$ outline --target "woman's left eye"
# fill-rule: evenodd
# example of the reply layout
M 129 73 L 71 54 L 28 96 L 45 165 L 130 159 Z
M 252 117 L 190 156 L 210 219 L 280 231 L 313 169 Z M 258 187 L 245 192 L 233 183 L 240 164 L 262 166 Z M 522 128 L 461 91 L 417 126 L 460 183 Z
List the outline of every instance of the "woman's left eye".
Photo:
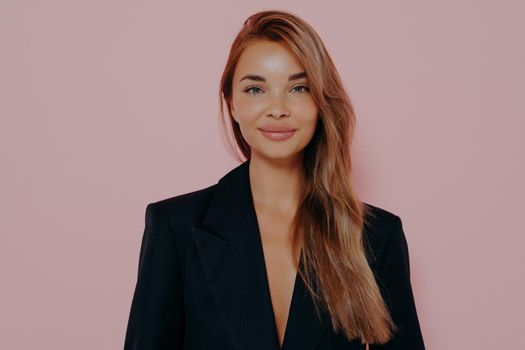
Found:
M 308 87 L 303 85 L 299 85 L 299 86 L 294 87 L 294 89 L 299 88 L 303 88 L 304 90 L 304 92 L 309 91 Z

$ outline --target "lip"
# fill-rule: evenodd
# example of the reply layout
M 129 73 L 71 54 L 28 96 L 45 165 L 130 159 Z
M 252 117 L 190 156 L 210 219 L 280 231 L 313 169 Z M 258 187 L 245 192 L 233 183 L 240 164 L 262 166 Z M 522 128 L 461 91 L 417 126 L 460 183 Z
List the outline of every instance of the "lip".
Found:
M 288 139 L 292 137 L 295 133 L 296 129 L 289 128 L 283 127 L 266 127 L 264 128 L 259 128 L 259 130 L 263 136 L 270 140 L 275 141 L 283 141 Z
M 279 132 L 291 132 L 296 130 L 296 129 L 288 127 L 278 126 L 266 126 L 268 127 L 264 127 L 258 128 L 262 131 L 269 132 L 274 132 L 272 133 Z

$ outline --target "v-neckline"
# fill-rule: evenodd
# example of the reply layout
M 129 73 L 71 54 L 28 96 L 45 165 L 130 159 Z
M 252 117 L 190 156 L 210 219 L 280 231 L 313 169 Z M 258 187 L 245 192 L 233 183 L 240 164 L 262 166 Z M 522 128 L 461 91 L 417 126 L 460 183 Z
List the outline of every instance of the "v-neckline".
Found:
M 268 271 L 266 264 L 261 232 L 255 208 L 255 206 L 253 207 L 258 236 L 258 242 L 260 250 L 260 256 L 262 260 L 265 288 L 265 292 L 267 299 L 271 302 L 269 303 L 273 324 L 273 331 L 276 341 L 276 346 L 278 350 L 284 350 L 286 345 L 287 339 L 289 335 L 291 324 L 293 320 L 291 319 L 295 312 L 294 308 L 297 297 L 299 279 L 300 277 L 298 272 L 301 262 L 301 254 L 299 254 L 299 259 L 297 268 L 295 274 L 294 282 L 292 290 L 290 303 L 284 332 L 282 345 L 279 344 L 279 335 L 277 329 L 277 324 L 275 318 L 275 312 L 271 295 Z
M 279 337 L 277 328 L 277 324 L 275 318 L 275 313 L 269 284 L 269 280 L 268 273 L 264 259 L 264 252 L 262 244 L 262 239 L 259 240 L 263 257 L 263 261 L 265 281 L 265 288 L 267 296 L 270 301 L 270 306 L 273 323 L 273 328 L 276 340 L 277 340 L 277 349 L 283 350 L 286 345 L 287 338 L 290 331 L 291 325 L 292 320 L 291 319 L 294 314 L 294 308 L 295 300 L 297 299 L 296 295 L 298 291 L 298 280 L 300 277 L 297 271 L 295 273 L 295 277 L 291 295 L 290 304 L 288 309 L 288 313 L 286 323 L 284 330 L 283 341 L 281 346 L 279 343 Z
M 292 326 L 292 318 L 295 312 L 294 307 L 297 299 L 299 276 L 298 270 L 300 267 L 302 260 L 302 248 L 300 248 L 298 263 L 296 270 L 295 275 L 287 318 L 284 330 L 282 346 L 279 343 L 279 335 L 278 333 L 273 301 L 271 295 L 268 271 L 265 258 L 262 235 L 253 194 L 251 188 L 251 182 L 249 178 L 249 161 L 247 166 L 248 178 L 248 184 L 250 199 L 250 209 L 257 233 L 257 239 L 263 271 L 266 297 L 269 302 L 270 309 L 273 326 L 273 331 L 276 341 L 276 348 L 279 350 L 284 350 L 287 345 L 287 338 L 289 338 L 290 329 Z

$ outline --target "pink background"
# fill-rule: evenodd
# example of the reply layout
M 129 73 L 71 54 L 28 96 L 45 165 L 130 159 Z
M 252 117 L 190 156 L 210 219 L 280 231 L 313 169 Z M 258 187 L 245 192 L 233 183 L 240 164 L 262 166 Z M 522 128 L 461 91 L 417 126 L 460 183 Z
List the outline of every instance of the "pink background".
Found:
M 223 1 L 180 5 L 173 1 L 0 1 L 0 154 L 1 158 L 0 229 L 0 349 L 122 349 L 138 264 L 138 257 L 147 203 L 211 185 L 238 163 L 224 149 L 219 133 L 217 96 L 219 80 L 231 42 L 246 17 L 256 11 L 275 7 L 295 11 L 320 33 L 350 93 L 359 119 L 353 153 L 355 168 L 354 180 L 362 199 L 402 216 L 410 251 L 412 282 L 427 349 L 523 349 L 524 302 L 524 158 L 524 3 L 520 1 L 404 1 L 278 2 Z

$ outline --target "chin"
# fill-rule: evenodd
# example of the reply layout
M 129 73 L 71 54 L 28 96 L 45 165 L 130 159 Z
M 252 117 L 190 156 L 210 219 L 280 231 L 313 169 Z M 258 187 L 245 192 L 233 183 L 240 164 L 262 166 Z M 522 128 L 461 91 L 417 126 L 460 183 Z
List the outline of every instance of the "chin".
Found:
M 286 147 L 282 147 L 284 148 L 280 150 L 273 149 L 275 150 L 252 150 L 256 153 L 261 157 L 270 160 L 291 160 L 300 156 L 300 153 L 293 151 L 289 149 L 283 149 Z

